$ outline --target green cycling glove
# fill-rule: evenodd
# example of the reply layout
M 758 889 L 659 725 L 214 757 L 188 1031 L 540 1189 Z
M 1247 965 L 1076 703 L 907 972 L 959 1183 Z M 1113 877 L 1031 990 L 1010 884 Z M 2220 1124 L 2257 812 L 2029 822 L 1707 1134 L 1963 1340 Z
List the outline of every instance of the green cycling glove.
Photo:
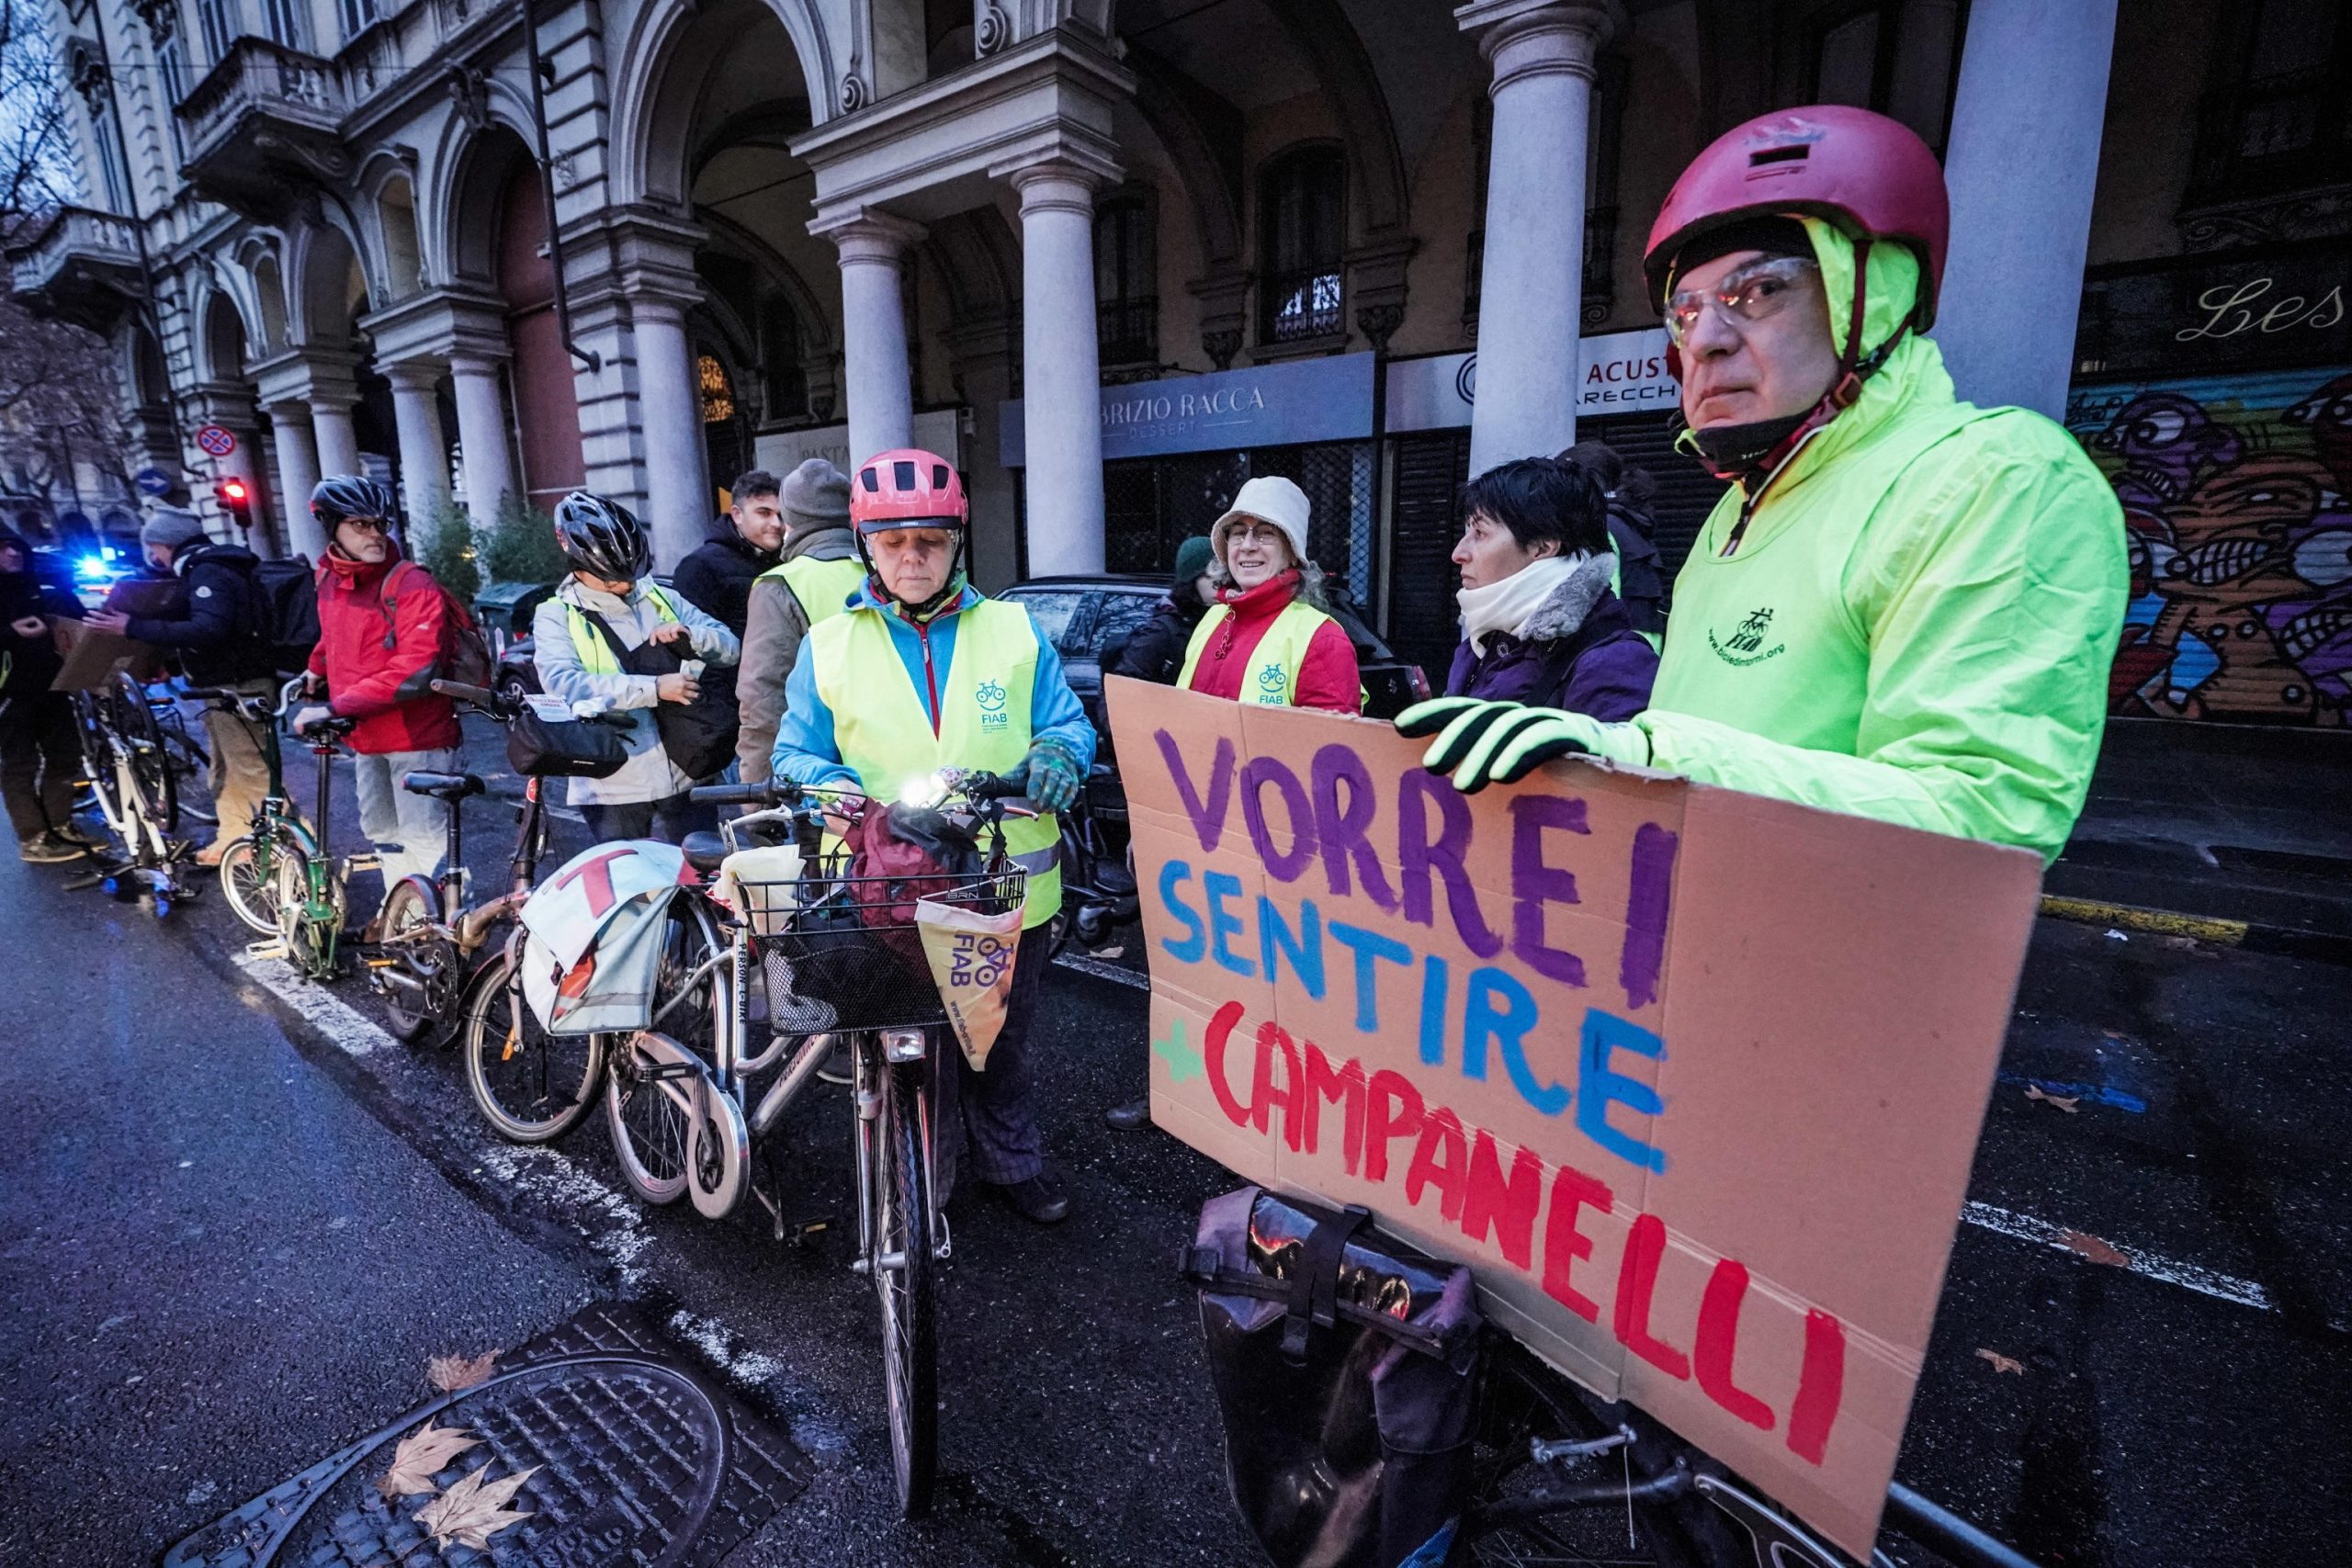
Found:
M 1044 810 L 1057 812 L 1069 807 L 1075 801 L 1083 779 L 1077 760 L 1066 748 L 1050 740 L 1035 741 L 1024 760 L 1024 791 L 1028 798 Z
M 1433 773 L 1449 775 L 1458 791 L 1474 794 L 1490 783 L 1514 783 L 1544 762 L 1569 754 L 1589 754 L 1628 764 L 1646 766 L 1651 758 L 1647 736 L 1631 723 L 1604 723 L 1581 714 L 1509 702 L 1451 696 L 1429 700 L 1408 708 L 1394 720 L 1397 731 L 1409 738 L 1437 735 L 1423 757 L 1423 765 Z

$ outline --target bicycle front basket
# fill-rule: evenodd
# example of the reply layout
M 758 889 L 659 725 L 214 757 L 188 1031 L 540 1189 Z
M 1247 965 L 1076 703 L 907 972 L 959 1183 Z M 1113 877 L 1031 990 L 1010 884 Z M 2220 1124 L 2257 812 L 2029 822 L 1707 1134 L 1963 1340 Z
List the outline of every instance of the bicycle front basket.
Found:
M 1015 871 L 933 886 L 940 880 L 809 875 L 786 883 L 738 879 L 754 951 L 763 966 L 772 1018 L 795 1020 L 804 1032 L 829 1028 L 862 1030 L 943 1025 L 948 1019 L 914 923 L 915 904 L 926 897 L 994 913 L 1019 907 L 1025 889 L 1025 873 Z

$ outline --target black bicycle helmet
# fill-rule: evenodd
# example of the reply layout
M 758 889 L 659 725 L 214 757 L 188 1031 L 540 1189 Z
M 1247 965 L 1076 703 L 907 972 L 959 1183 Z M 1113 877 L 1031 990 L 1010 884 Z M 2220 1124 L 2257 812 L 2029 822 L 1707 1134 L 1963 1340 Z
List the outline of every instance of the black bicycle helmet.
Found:
M 354 517 L 396 522 L 396 502 L 385 486 L 367 475 L 343 475 L 325 478 L 314 487 L 309 502 L 313 515 L 330 533 L 344 522 Z
M 560 549 L 575 569 L 608 581 L 634 581 L 646 573 L 650 564 L 650 544 L 643 525 L 630 511 L 613 500 L 582 491 L 571 492 L 559 502 L 554 514 L 555 532 Z

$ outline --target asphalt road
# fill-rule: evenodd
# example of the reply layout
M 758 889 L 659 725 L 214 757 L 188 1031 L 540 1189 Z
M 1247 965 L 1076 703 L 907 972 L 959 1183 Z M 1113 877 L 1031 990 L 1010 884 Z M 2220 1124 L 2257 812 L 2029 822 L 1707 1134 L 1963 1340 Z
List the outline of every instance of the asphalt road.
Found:
M 925 1524 L 893 1518 L 872 1295 L 846 1264 L 853 1235 L 845 1100 L 829 1089 L 796 1110 L 777 1141 L 793 1216 L 830 1223 L 805 1246 L 777 1244 L 755 1205 L 724 1225 L 627 1199 L 595 1119 L 551 1152 L 509 1149 L 480 1126 L 453 1055 L 414 1054 L 375 1029 L 373 998 L 348 982 L 330 999 L 242 956 L 243 934 L 214 895 L 162 925 L 11 860 L 0 863 L 0 951 L 9 1017 L 0 1070 L 24 1114 L 0 1146 L 0 1564 L 147 1564 L 177 1538 L 424 1400 L 427 1357 L 515 1347 L 597 1298 L 630 1299 L 788 1431 L 815 1464 L 816 1481 L 729 1563 L 1248 1563 L 1257 1557 L 1227 1505 L 1193 1314 L 1171 1263 L 1203 1199 L 1233 1184 L 1222 1170 L 1157 1133 L 1112 1134 L 1096 1113 L 1144 1082 L 1145 997 L 1116 979 L 1057 968 L 1046 990 L 1044 1122 L 1077 1207 L 1065 1226 L 1039 1232 L 988 1201 L 960 1202 L 943 1296 L 943 1501 Z M 2279 1564 L 2340 1562 L 2352 1513 L 2352 1447 L 2341 1404 L 2352 1379 L 2352 1188 L 2341 1131 L 2352 1122 L 2352 1073 L 2341 1059 L 2352 972 L 2044 922 L 2034 947 L 1899 1474 L 2049 1564 Z M 476 802 L 468 856 L 482 886 L 502 879 L 512 818 Z M 586 840 L 560 821 L 559 859 Z M 343 788 L 339 843 L 357 842 Z M 1898 1562 L 1934 1560 L 1889 1538 Z

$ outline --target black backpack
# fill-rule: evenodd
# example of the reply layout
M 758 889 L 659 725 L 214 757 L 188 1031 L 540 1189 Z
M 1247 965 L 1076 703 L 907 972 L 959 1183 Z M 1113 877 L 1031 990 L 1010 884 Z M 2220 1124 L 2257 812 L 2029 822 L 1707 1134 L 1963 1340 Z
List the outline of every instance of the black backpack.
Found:
M 271 669 L 283 677 L 303 672 L 321 637 L 314 569 L 306 558 L 259 560 L 251 570 L 256 638 Z

